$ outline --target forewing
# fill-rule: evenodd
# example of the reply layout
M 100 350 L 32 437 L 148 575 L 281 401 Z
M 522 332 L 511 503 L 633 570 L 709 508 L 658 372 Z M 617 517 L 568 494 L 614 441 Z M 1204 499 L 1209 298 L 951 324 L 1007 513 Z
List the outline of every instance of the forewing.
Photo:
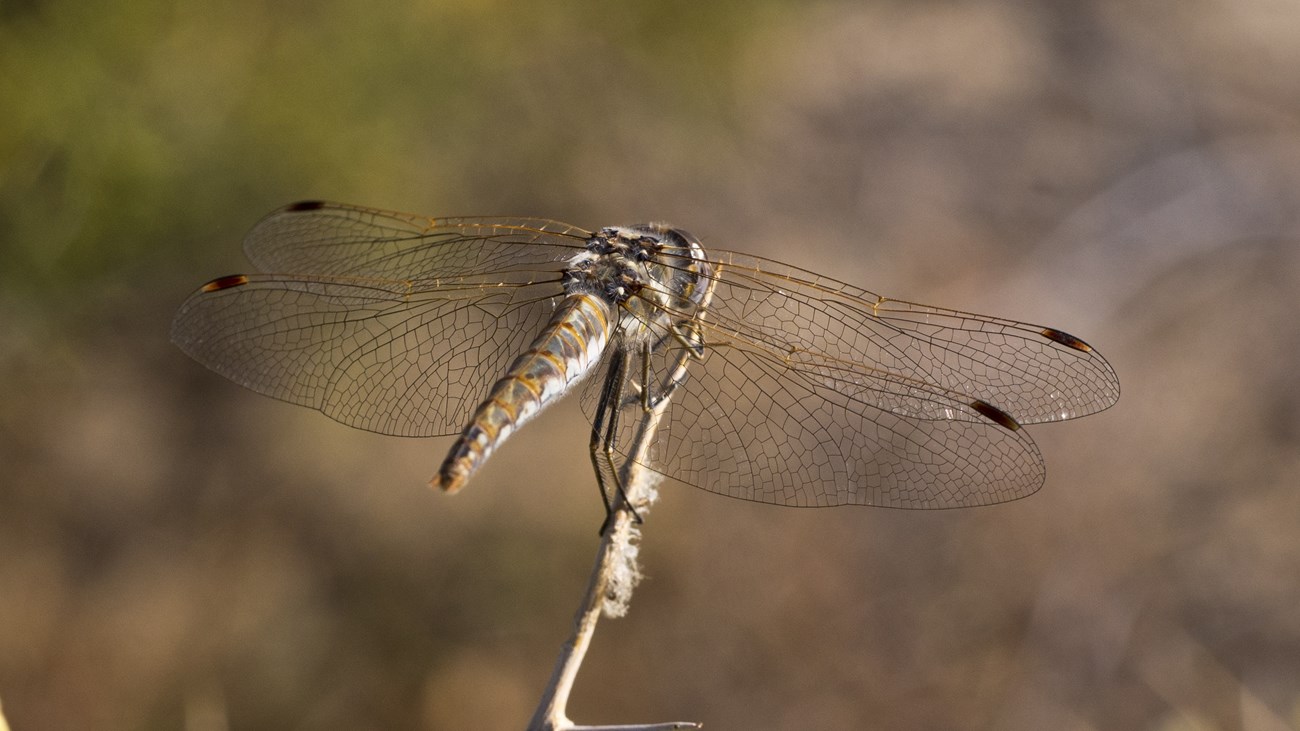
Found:
M 245 253 L 259 271 L 347 277 L 413 280 L 466 277 L 489 273 L 501 273 L 555 258 L 557 252 L 580 250 L 590 232 L 549 219 L 464 217 L 458 218 L 435 218 L 344 204 L 305 200 L 282 208 L 264 217 L 245 237 Z
M 1112 368 L 1096 350 L 1079 339 L 1052 328 L 888 298 L 841 282 L 769 260 L 728 252 L 719 252 L 716 292 L 705 316 L 708 340 L 739 345 L 781 362 L 841 394 L 892 413 L 926 419 L 988 420 L 987 414 L 971 403 L 990 405 L 1022 425 L 1075 418 L 1109 408 L 1119 397 L 1119 382 Z
M 259 268 L 284 272 L 223 277 L 204 286 L 184 303 L 173 321 L 171 337 L 185 352 L 213 370 L 255 391 L 319 410 L 344 424 L 376 432 L 406 436 L 427 436 L 457 433 L 494 381 L 540 331 L 562 293 L 559 275 L 575 248 L 570 236 L 512 223 L 445 220 L 422 229 L 414 222 L 399 231 L 402 215 L 323 203 L 325 207 L 287 208 L 268 217 L 249 234 L 248 249 Z

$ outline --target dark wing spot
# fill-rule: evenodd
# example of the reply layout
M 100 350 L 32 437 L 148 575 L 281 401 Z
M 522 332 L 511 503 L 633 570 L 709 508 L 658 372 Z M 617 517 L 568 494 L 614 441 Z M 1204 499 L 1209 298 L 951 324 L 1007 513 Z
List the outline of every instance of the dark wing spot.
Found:
M 997 424 L 1006 428 L 1012 431 L 1016 431 L 1020 429 L 1019 423 L 1008 413 L 982 400 L 975 400 L 969 404 L 974 409 Z
M 323 201 L 315 200 L 308 200 L 294 203 L 287 206 L 284 210 L 293 212 L 304 211 L 311 211 L 321 209 L 325 205 Z
M 1071 348 L 1084 352 L 1091 352 L 1093 348 L 1080 339 L 1074 336 L 1064 332 L 1050 328 L 1045 328 L 1040 332 L 1044 337 Z
M 247 284 L 249 280 L 247 276 L 242 274 L 225 276 L 215 279 L 203 285 L 201 289 L 202 293 L 209 293 L 227 289 Z

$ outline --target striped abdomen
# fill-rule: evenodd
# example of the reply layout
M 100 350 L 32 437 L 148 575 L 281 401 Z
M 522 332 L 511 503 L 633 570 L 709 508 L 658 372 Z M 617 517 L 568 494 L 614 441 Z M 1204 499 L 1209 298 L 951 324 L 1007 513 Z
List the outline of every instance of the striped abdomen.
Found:
M 490 455 L 512 432 L 566 392 L 569 386 L 584 376 L 600 358 L 608 342 L 613 314 L 611 305 L 600 297 L 589 294 L 569 294 L 560 304 L 547 326 L 524 353 L 515 359 L 505 374 L 493 387 L 489 396 L 478 408 L 431 483 L 450 493 L 460 489 Z

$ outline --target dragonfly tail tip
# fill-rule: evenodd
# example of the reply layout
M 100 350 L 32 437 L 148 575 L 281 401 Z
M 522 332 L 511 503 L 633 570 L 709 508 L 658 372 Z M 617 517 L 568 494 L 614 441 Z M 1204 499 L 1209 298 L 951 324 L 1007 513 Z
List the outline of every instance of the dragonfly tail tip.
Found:
M 453 494 L 459 491 L 464 485 L 464 480 L 451 478 L 445 475 L 439 474 L 429 480 L 429 487 L 442 491 L 447 494 Z

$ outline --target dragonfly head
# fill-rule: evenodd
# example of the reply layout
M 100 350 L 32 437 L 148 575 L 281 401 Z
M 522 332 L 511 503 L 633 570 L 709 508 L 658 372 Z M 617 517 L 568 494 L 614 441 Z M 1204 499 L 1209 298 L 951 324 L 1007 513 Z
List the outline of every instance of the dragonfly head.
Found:
M 652 304 L 681 313 L 691 313 L 707 304 L 714 272 L 713 267 L 698 239 L 687 231 L 662 223 L 647 223 L 625 229 L 639 237 L 636 253 L 646 277 L 653 286 L 651 294 L 642 293 L 642 297 L 650 299 Z
M 690 308 L 702 304 L 700 282 L 711 275 L 712 269 L 697 239 L 686 231 L 663 224 L 651 223 L 632 226 L 602 228 L 588 239 L 585 249 L 570 260 L 565 276 L 566 289 L 598 293 L 620 306 L 634 297 L 650 297 L 650 305 Z

